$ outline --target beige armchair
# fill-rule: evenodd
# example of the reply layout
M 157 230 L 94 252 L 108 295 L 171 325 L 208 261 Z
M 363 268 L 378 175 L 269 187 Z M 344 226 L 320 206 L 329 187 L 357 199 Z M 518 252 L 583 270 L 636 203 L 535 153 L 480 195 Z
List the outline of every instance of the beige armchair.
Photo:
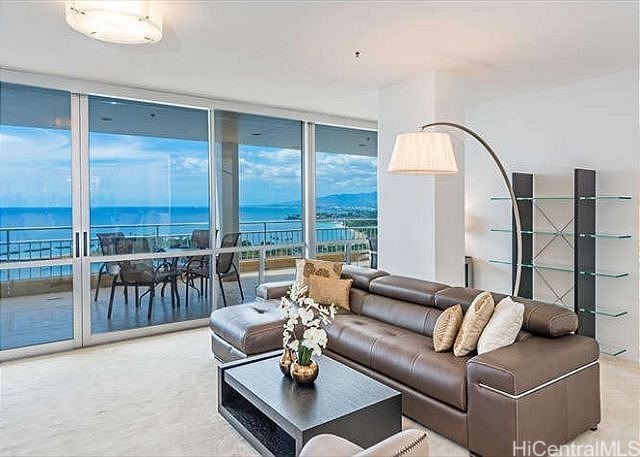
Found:
M 426 432 L 413 429 L 409 429 L 396 434 L 369 448 L 365 449 L 345 439 L 335 435 L 328 434 L 324 434 L 313 437 L 304 447 L 300 453 L 300 457 L 377 457 L 428 457 L 428 444 Z

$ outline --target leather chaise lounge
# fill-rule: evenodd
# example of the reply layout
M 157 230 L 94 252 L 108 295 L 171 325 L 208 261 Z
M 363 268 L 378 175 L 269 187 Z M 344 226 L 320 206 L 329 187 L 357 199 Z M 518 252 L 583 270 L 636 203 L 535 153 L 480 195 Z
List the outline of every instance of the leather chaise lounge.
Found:
M 350 295 L 351 312 L 339 313 L 331 326 L 327 328 L 328 338 L 327 355 L 403 392 L 403 414 L 482 456 L 521 455 L 523 445 L 543 442 L 546 446 L 564 444 L 586 430 L 595 428 L 600 421 L 599 348 L 594 339 L 574 334 L 578 324 L 577 315 L 566 309 L 530 300 L 518 298 L 525 308 L 522 328 L 514 344 L 480 355 L 473 353 L 465 357 L 455 357 L 451 352 L 435 353 L 431 334 L 438 316 L 448 307 L 459 304 L 466 310 L 474 298 L 481 291 L 392 275 L 382 271 L 350 266 L 344 266 L 342 277 L 354 279 Z M 279 312 L 279 298 L 285 294 L 289 283 L 271 283 L 258 286 L 257 294 L 261 299 L 253 303 L 214 310 L 211 319 L 212 350 L 218 359 L 227 361 L 281 348 L 282 322 Z M 496 304 L 505 295 L 493 294 Z

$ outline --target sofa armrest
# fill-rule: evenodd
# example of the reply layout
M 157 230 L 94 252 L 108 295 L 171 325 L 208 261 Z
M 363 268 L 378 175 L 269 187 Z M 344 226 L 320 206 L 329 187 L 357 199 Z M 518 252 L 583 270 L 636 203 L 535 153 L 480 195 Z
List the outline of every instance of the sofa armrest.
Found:
M 519 396 L 576 371 L 584 368 L 597 361 L 599 356 L 598 344 L 595 339 L 578 335 L 567 335 L 557 338 L 531 337 L 515 344 L 474 357 L 467 362 L 467 375 L 469 383 L 475 383 L 508 395 Z
M 265 300 L 273 299 L 277 299 L 281 298 L 286 295 L 290 286 L 295 282 L 291 280 L 292 281 L 284 281 L 268 282 L 260 284 L 256 288 L 256 297 Z
M 536 452 L 545 451 L 549 446 L 565 444 L 583 432 L 596 426 L 600 421 L 600 392 L 599 383 L 598 344 L 594 339 L 577 335 L 567 335 L 555 338 L 534 336 L 509 346 L 474 357 L 467 362 L 467 399 L 468 448 L 474 453 L 484 456 L 520 456 L 529 455 L 525 448 L 526 443 L 540 443 Z

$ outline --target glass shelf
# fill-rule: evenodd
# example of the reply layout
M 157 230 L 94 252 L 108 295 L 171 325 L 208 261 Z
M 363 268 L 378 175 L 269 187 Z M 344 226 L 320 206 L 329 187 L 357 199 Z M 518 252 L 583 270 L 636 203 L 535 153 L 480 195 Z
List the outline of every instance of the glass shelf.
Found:
M 599 342 L 600 352 L 600 353 L 611 356 L 617 356 L 622 354 L 626 352 L 625 348 L 618 347 L 608 344 Z
M 521 264 L 522 267 L 529 268 L 534 268 L 544 270 L 551 270 L 556 271 L 569 272 L 573 273 L 574 269 L 570 267 L 533 264 Z M 496 259 L 490 259 L 489 262 L 499 264 L 512 265 L 512 262 L 508 260 Z
M 579 234 L 580 237 L 599 238 L 625 239 L 631 238 L 631 235 L 627 234 L 619 234 L 599 233 L 583 233 Z
M 579 271 L 579 274 L 586 275 L 594 276 L 598 276 L 612 278 L 620 278 L 625 277 L 629 275 L 629 273 L 623 272 L 617 272 L 597 271 Z
M 546 200 L 574 200 L 574 196 L 540 196 L 536 197 L 517 197 L 516 200 L 519 201 L 523 201 Z M 507 200 L 511 200 L 511 198 L 509 197 L 496 196 L 489 198 L 494 201 Z
M 624 239 L 631 238 L 631 235 L 622 234 L 614 233 L 581 233 L 579 236 L 583 238 L 612 238 L 621 240 Z M 546 235 L 553 236 L 557 235 L 568 236 L 572 236 L 574 235 L 573 231 L 557 232 L 550 230 L 523 230 L 520 232 L 524 235 Z M 488 230 L 492 232 L 506 233 L 510 233 L 513 231 L 510 229 L 496 228 L 491 228 Z
M 608 196 L 603 195 L 599 196 L 593 196 L 579 197 L 580 200 L 630 200 L 633 198 L 630 196 Z
M 623 239 L 627 239 L 633 236 L 626 234 L 593 233 L 582 233 L 578 235 L 581 237 L 598 238 Z M 557 235 L 564 236 L 573 236 L 575 232 L 571 231 L 566 231 L 560 232 L 554 231 L 536 230 L 530 231 L 526 230 L 522 230 L 521 233 L 524 234 L 536 234 L 553 236 Z M 494 232 L 507 233 L 512 233 L 512 229 L 500 228 L 490 228 L 490 231 Z
M 571 235 L 574 233 L 570 232 L 563 232 L 547 231 L 543 231 L 533 230 L 535 231 L 522 230 L 521 233 L 524 234 L 531 234 L 554 235 Z M 495 232 L 508 233 L 512 233 L 512 229 L 491 228 L 490 231 Z
M 609 317 L 620 317 L 628 314 L 627 310 L 619 310 L 610 308 L 598 307 L 595 310 L 591 309 L 580 308 L 579 311 L 585 313 Z
M 536 264 L 521 264 L 522 267 L 529 268 L 544 270 L 567 272 L 573 273 L 574 269 L 571 267 Z M 579 274 L 586 275 L 606 277 L 613 278 L 620 278 L 628 276 L 628 273 L 624 272 L 616 273 L 618 272 L 613 272 L 597 271 L 593 272 L 589 271 L 580 271 Z M 489 262 L 499 264 L 512 265 L 512 262 L 508 260 L 498 259 L 490 259 Z
M 552 200 L 574 200 L 575 196 L 538 196 L 536 197 L 519 197 L 515 200 L 522 201 Z M 615 196 L 601 195 L 596 196 L 587 196 L 579 197 L 580 200 L 631 200 L 633 197 L 626 195 Z M 489 198 L 492 200 L 511 200 L 511 197 L 496 196 Z

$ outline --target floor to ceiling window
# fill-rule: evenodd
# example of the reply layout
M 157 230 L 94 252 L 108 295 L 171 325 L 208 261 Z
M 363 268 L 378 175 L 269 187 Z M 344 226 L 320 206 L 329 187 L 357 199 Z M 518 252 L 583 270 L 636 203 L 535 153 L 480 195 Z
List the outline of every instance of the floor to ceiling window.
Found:
M 252 301 L 259 282 L 294 279 L 296 261 L 307 251 L 312 254 L 317 240 L 317 256 L 370 266 L 377 233 L 376 212 L 376 132 L 322 125 L 300 120 L 294 112 L 289 119 L 213 109 L 213 101 L 158 95 L 159 99 L 188 104 L 178 105 L 103 96 L 16 84 L 15 76 L 0 84 L 0 360 L 199 325 L 209 316 L 213 299 L 218 307 Z M 303 202 L 316 201 L 316 215 L 310 214 L 313 204 L 305 208 Z M 135 89 L 126 94 L 135 98 Z M 74 87 L 70 80 L 63 87 Z
M 377 133 L 373 131 L 322 125 L 316 125 L 316 219 L 317 257 L 374 267 L 377 265 Z
M 68 92 L 4 83 L 0 83 L 0 350 L 73 339 L 72 244 L 72 228 L 71 139 L 70 118 L 71 96 Z
M 302 192 L 301 161 L 302 123 L 294 120 L 223 111 L 215 111 L 215 145 L 218 245 L 222 250 L 218 257 L 218 305 L 236 304 L 253 298 L 255 286 L 260 280 L 292 279 L 296 259 L 302 256 Z
M 88 104 L 89 126 L 89 210 L 91 256 L 92 297 L 91 320 L 92 334 L 206 317 L 210 314 L 210 301 L 208 297 L 209 255 L 181 256 L 181 251 L 209 249 L 209 175 L 208 112 L 204 110 L 109 98 L 89 96 Z M 102 257 L 108 255 L 130 256 L 117 262 Z M 152 257 L 138 255 L 152 253 Z

